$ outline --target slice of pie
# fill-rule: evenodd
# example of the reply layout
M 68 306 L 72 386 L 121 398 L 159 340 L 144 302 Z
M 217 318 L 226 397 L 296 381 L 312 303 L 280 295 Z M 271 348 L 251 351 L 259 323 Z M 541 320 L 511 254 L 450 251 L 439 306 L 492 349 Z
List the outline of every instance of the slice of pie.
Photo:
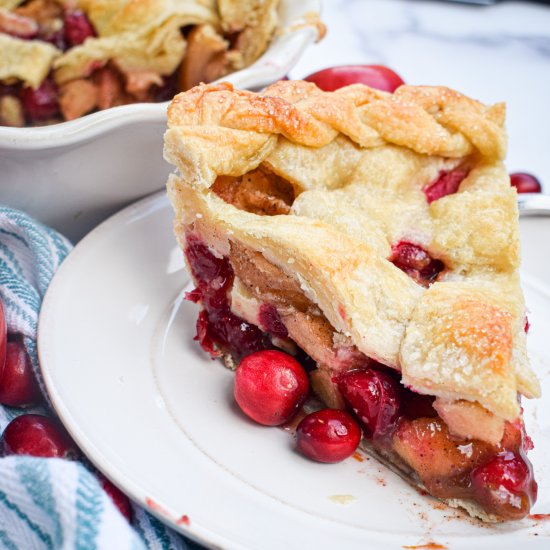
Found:
M 327 94 L 308 82 L 278 82 L 261 93 L 234 90 L 229 84 L 199 86 L 174 98 L 168 110 L 169 128 L 165 136 L 165 157 L 180 170 L 168 180 L 168 192 L 176 213 L 175 230 L 197 289 L 187 295 L 201 307 L 197 323 L 197 338 L 204 350 L 232 365 L 253 351 L 275 347 L 297 356 L 310 371 L 311 388 L 329 407 L 359 409 L 350 379 L 375 371 L 394 388 L 391 392 L 380 385 L 381 407 L 374 429 L 364 430 L 364 443 L 370 452 L 413 484 L 487 522 L 524 518 L 536 498 L 536 485 L 526 452 L 532 445 L 524 430 L 520 397 L 537 397 L 541 390 L 526 355 L 526 312 L 518 277 L 519 249 L 516 195 L 503 164 L 506 146 L 503 103 L 488 107 L 447 88 L 402 86 L 393 95 L 356 84 Z

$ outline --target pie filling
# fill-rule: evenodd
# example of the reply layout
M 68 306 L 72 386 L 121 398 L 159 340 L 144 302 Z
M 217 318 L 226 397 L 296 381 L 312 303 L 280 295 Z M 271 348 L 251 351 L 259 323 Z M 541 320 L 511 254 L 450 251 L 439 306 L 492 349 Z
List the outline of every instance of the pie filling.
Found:
M 242 47 L 240 37 L 244 31 L 222 33 L 221 29 L 215 29 L 209 25 L 191 25 L 181 29 L 187 44 L 186 53 L 180 65 L 172 74 L 164 76 L 153 71 L 123 71 L 113 60 L 106 63 L 99 61 L 91 62 L 85 77 L 74 79 L 57 86 L 52 72 L 43 80 L 39 87 L 35 89 L 16 80 L 0 82 L 0 125 L 19 127 L 26 125 L 44 125 L 77 118 L 94 111 L 137 102 L 161 102 L 169 100 L 180 91 L 189 89 L 201 82 L 211 82 L 233 71 L 232 62 Z M 97 37 L 97 32 L 89 18 L 82 10 L 65 7 L 55 0 L 29 0 L 11 11 L 0 11 L 0 32 L 24 40 L 36 40 L 49 43 L 62 52 L 81 45 L 89 38 Z
M 450 430 L 453 424 L 442 420 L 446 410 L 431 396 L 419 394 L 401 385 L 399 371 L 383 365 L 359 351 L 347 337 L 335 331 L 323 314 L 304 294 L 296 281 L 258 252 L 230 239 L 228 255 L 222 256 L 207 246 L 201 237 L 200 226 L 187 226 L 185 255 L 197 288 L 187 294 L 188 299 L 202 306 L 197 323 L 197 339 L 204 350 L 214 357 L 223 356 L 236 362 L 252 352 L 267 349 L 280 349 L 297 357 L 309 372 L 312 390 L 328 407 L 349 409 L 360 421 L 366 446 L 419 487 L 423 487 L 433 496 L 452 502 L 458 500 L 476 505 L 496 520 L 518 519 L 527 515 L 537 496 L 537 485 L 526 453 L 532 446 L 520 419 L 500 425 L 497 443 L 457 435 Z M 287 214 L 294 198 L 290 184 L 261 168 L 241 178 L 219 178 L 212 190 L 227 201 L 259 214 Z M 423 286 L 428 286 L 444 269 L 443 262 L 431 257 L 424 248 L 409 242 L 399 242 L 392 249 L 391 261 Z

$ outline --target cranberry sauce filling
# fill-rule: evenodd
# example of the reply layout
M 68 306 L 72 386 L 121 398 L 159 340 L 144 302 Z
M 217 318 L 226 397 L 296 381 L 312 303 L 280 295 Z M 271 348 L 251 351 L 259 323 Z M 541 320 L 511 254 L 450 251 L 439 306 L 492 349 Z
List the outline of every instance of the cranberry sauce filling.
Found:
M 217 258 L 195 234 L 188 234 L 185 254 L 198 287 L 191 292 L 187 294 L 186 298 L 196 303 L 200 301 L 203 307 L 197 322 L 197 339 L 205 351 L 214 356 L 219 355 L 217 348 L 223 352 L 228 352 L 237 359 L 253 352 L 270 347 L 262 331 L 231 312 L 228 294 L 233 284 L 234 274 L 227 258 Z
M 288 332 L 276 308 L 270 304 L 261 304 L 259 311 L 259 322 L 270 334 L 278 338 L 288 338 Z
M 38 121 L 48 119 L 56 116 L 59 112 L 59 106 L 57 97 L 58 93 L 57 88 L 53 81 L 49 77 L 42 82 L 39 88 L 35 89 L 30 87 L 26 87 L 21 90 L 20 97 L 28 122 Z
M 64 37 L 67 43 L 71 47 L 82 44 L 87 38 L 96 36 L 95 29 L 85 13 L 80 10 L 72 10 L 66 12 L 64 20 Z
M 460 168 L 448 171 L 441 171 L 435 181 L 423 189 L 428 203 L 432 202 L 450 194 L 456 193 L 461 183 L 467 176 L 469 172 L 468 169 Z
M 419 284 L 426 287 L 431 284 L 445 267 L 442 261 L 432 258 L 428 252 L 420 246 L 406 241 L 400 241 L 398 244 L 392 247 L 392 254 L 389 259 L 397 267 L 406 273 Z
M 394 456 L 396 463 L 403 462 L 414 471 L 432 495 L 442 498 L 460 498 L 474 500 L 488 513 L 494 514 L 506 519 L 515 519 L 525 516 L 536 499 L 537 487 L 533 477 L 532 467 L 525 455 L 529 445 L 520 422 L 506 424 L 504 437 L 497 446 L 477 440 L 465 440 L 452 435 L 433 407 L 433 397 L 419 394 L 400 385 L 398 372 L 377 364 L 374 368 L 349 371 L 334 378 L 336 384 L 349 408 L 363 427 L 363 435 L 374 447 Z

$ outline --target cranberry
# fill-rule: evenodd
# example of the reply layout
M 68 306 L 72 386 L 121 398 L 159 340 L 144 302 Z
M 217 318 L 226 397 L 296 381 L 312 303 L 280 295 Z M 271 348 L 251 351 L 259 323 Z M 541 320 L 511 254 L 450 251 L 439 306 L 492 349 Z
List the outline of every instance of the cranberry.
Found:
M 261 304 L 259 311 L 259 322 L 269 333 L 276 337 L 284 339 L 288 337 L 288 332 L 276 308 L 269 304 Z
M 254 353 L 244 358 L 236 369 L 234 392 L 235 398 L 242 411 L 258 423 L 270 426 L 280 425 L 288 421 L 295 415 L 307 396 L 309 384 L 307 374 L 300 364 L 292 357 L 282 352 L 273 350 L 267 350 Z
M 303 418 L 297 427 L 297 447 L 300 452 L 312 460 L 325 463 L 334 463 L 342 461 L 352 455 L 357 448 L 361 439 L 361 430 L 353 417 L 344 411 L 333 409 L 323 409 L 310 414 Z
M 467 176 L 469 172 L 468 170 L 459 168 L 451 171 L 443 171 L 439 173 L 438 178 L 424 189 L 424 191 L 428 204 L 445 196 L 456 193 L 461 183 Z
M 304 78 L 304 80 L 315 83 L 321 89 L 325 91 L 332 91 L 351 84 L 357 83 L 361 83 L 380 90 L 392 93 L 400 86 L 404 84 L 404 82 L 399 75 L 387 67 L 378 65 L 351 65 L 349 66 L 340 66 L 325 69 L 312 74 Z
M 198 287 L 186 295 L 187 299 L 196 303 L 201 303 L 204 309 L 199 316 L 197 323 L 197 339 L 205 351 L 214 356 L 220 355 L 216 348 L 230 352 L 236 359 L 267 347 L 267 343 L 262 331 L 231 312 L 228 295 L 233 282 L 233 271 L 227 259 L 216 257 L 202 241 L 195 234 L 188 234 L 187 239 L 187 247 L 185 253 L 193 276 L 198 283 Z
M 69 436 L 59 422 L 45 416 L 34 414 L 24 414 L 13 419 L 6 428 L 2 436 L 3 455 L 29 455 L 37 457 L 72 458 L 78 454 L 76 447 Z
M 540 181 L 534 176 L 528 173 L 511 173 L 510 176 L 511 185 L 516 188 L 518 193 L 539 193 L 542 191 L 542 187 Z
M 243 357 L 266 347 L 263 332 L 258 328 L 235 315 L 228 309 L 213 314 L 209 314 L 210 332 L 215 341 L 219 344 L 222 349 L 227 350 L 235 357 Z
M 188 292 L 185 292 L 184 297 L 184 299 L 190 301 L 194 303 L 200 303 L 201 299 L 201 293 L 199 289 L 196 288 Z
M 530 323 L 526 314 L 525 317 L 524 332 L 527 334 L 529 332 L 530 328 Z
M 131 505 L 128 497 L 106 478 L 101 473 L 98 477 L 100 484 L 103 489 L 111 499 L 113 503 L 127 520 L 129 522 L 131 521 L 132 517 Z
M 537 485 L 533 477 L 531 466 L 524 461 L 521 457 L 512 452 L 504 451 L 471 472 L 472 487 L 478 500 L 489 510 L 510 519 L 523 517 L 537 499 Z
M 432 258 L 426 250 L 420 246 L 406 241 L 401 241 L 392 248 L 392 255 L 389 260 L 397 267 L 406 273 L 418 283 L 424 286 L 427 286 L 436 279 L 439 274 L 444 268 L 444 264 L 440 260 Z
M 65 15 L 64 26 L 64 35 L 65 39 L 70 46 L 76 46 L 82 44 L 87 38 L 97 36 L 94 29 L 86 14 L 80 10 L 67 11 Z
M 2 376 L 6 359 L 7 349 L 7 327 L 5 319 L 3 304 L 0 298 L 0 379 Z
M 196 335 L 194 340 L 198 341 L 203 350 L 210 354 L 213 358 L 221 356 L 221 353 L 217 350 L 212 336 L 207 312 L 203 310 L 199 313 L 196 324 Z
M 365 437 L 374 438 L 388 434 L 393 428 L 398 418 L 400 406 L 400 385 L 396 380 L 386 373 L 371 369 L 350 371 L 335 378 L 339 390 L 363 425 Z
M 185 253 L 187 259 L 194 277 L 197 281 L 205 283 L 215 283 L 216 288 L 220 289 L 224 287 L 233 280 L 233 271 L 227 259 L 216 257 L 205 244 L 201 241 L 199 237 L 190 233 L 187 237 L 187 245 Z
M 49 79 L 45 79 L 37 90 L 30 87 L 23 88 L 20 94 L 20 98 L 22 102 L 26 114 L 30 121 L 36 121 L 50 118 L 59 113 L 59 106 L 57 98 L 57 89 L 54 83 Z
M 0 401 L 3 405 L 20 407 L 37 403 L 40 399 L 41 395 L 33 370 L 31 362 L 21 338 L 16 339 L 7 343 L 7 351 L 4 371 L 0 378 Z

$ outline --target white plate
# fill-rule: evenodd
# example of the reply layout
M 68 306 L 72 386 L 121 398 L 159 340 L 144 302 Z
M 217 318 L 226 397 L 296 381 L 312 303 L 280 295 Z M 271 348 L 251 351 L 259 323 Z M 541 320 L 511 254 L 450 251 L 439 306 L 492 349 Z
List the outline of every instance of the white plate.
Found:
M 59 270 L 47 294 L 40 318 L 39 351 L 44 377 L 57 412 L 84 452 L 108 477 L 167 524 L 208 545 L 229 548 L 258 549 L 302 548 L 329 549 L 399 548 L 433 541 L 453 549 L 492 548 L 549 548 L 550 522 L 530 520 L 500 526 L 486 527 L 418 493 L 374 461 L 349 459 L 338 465 L 319 465 L 295 454 L 291 436 L 283 430 L 255 425 L 238 412 L 231 399 L 232 375 L 217 362 L 207 359 L 192 340 L 197 306 L 180 300 L 188 277 L 171 231 L 172 213 L 164 194 L 147 198 L 110 218 L 81 242 Z M 550 513 L 550 470 L 545 461 L 550 453 L 550 355 L 547 344 L 550 319 L 550 261 L 544 253 L 550 232 L 550 219 L 523 219 L 525 286 L 532 328 L 529 336 L 530 354 L 543 383 L 547 401 L 527 404 L 527 420 L 537 449 L 531 454 L 539 483 L 539 500 L 533 513 Z

